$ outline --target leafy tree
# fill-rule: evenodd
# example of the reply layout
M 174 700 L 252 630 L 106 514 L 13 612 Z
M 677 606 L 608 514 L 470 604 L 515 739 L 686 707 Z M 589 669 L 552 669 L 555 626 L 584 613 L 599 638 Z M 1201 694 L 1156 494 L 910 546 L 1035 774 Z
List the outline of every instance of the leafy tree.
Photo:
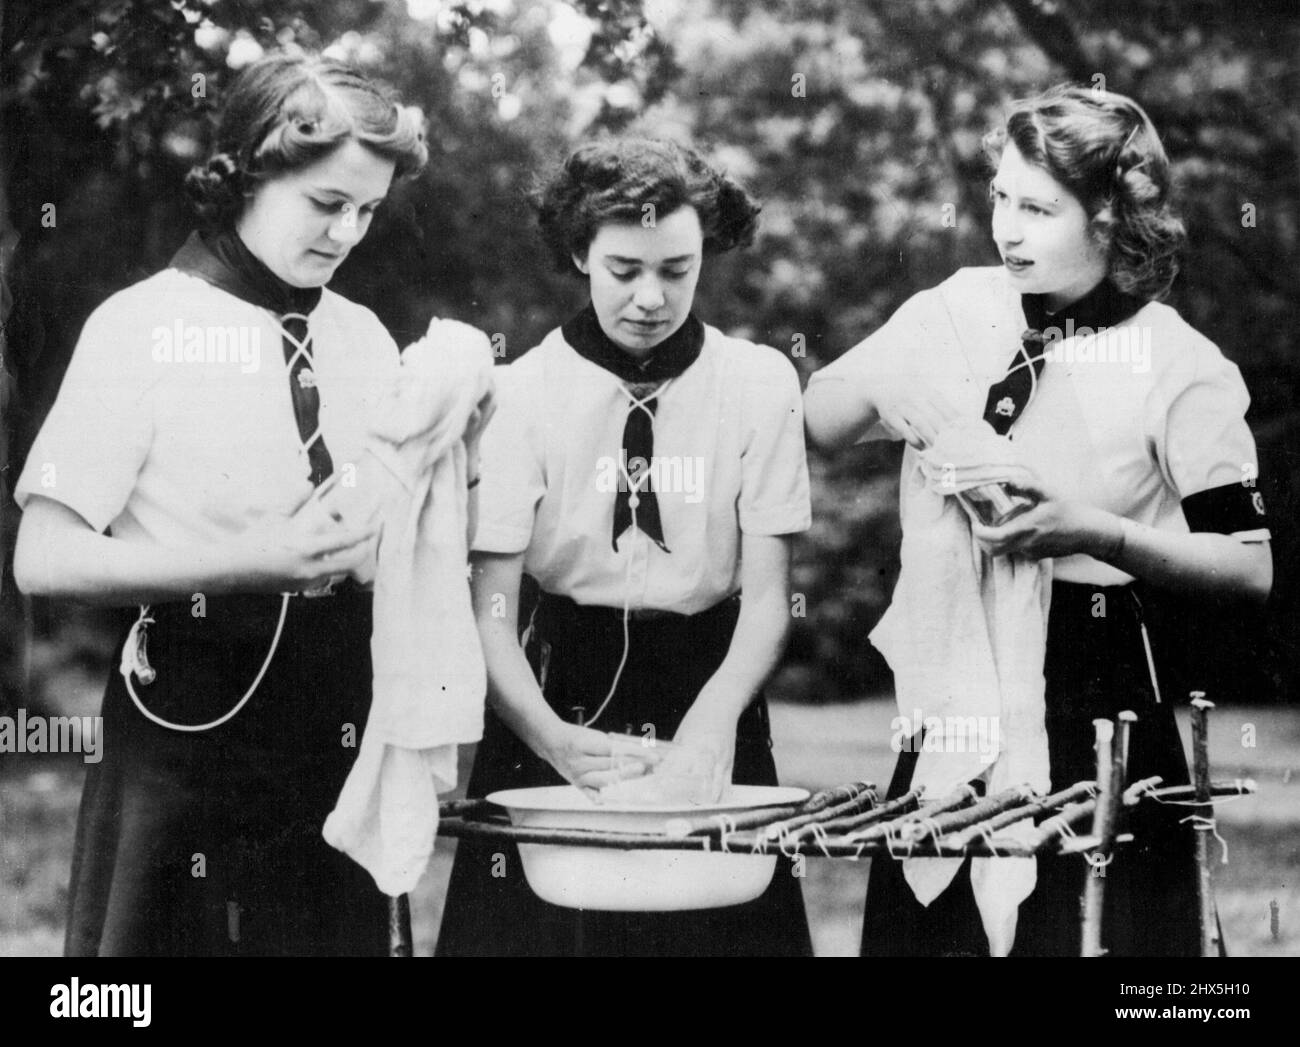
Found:
M 1291 334 L 1300 318 L 1296 273 L 1300 214 L 1300 26 L 1293 0 L 1258 0 L 1244 7 L 1203 0 L 917 0 L 464 0 L 460 1 L 128 0 L 10 1 L 0 6 L 0 272 L 5 276 L 3 361 L 17 388 L 0 394 L 12 460 L 19 463 L 54 392 L 84 316 L 107 295 L 163 265 L 191 224 L 179 190 L 186 169 L 205 155 L 212 113 L 235 65 L 266 46 L 329 47 L 387 78 L 428 116 L 432 159 L 426 174 L 388 203 L 335 282 L 340 291 L 374 308 L 403 345 L 434 315 L 458 316 L 500 336 L 511 358 L 581 303 L 582 285 L 548 269 L 523 201 L 533 174 L 587 134 L 636 128 L 693 141 L 750 184 L 765 203 L 762 230 L 752 249 L 713 259 L 698 305 L 709 322 L 784 350 L 806 375 L 870 333 L 907 297 L 964 265 L 993 264 L 980 138 L 1013 99 L 1064 79 L 1134 94 L 1148 110 L 1167 143 L 1192 241 L 1171 302 L 1239 364 L 1255 399 L 1250 416 L 1262 451 L 1279 571 L 1268 621 L 1285 659 L 1259 670 L 1261 623 L 1228 613 L 1212 623 L 1240 653 L 1220 658 L 1216 694 L 1263 694 L 1298 664 L 1295 515 L 1285 484 L 1300 471 L 1300 415 Z M 888 672 L 862 638 L 886 605 L 897 567 L 896 448 L 867 446 L 826 461 L 814 455 L 814 531 L 799 545 L 794 588 L 804 597 L 780 690 L 817 699 L 887 688 Z

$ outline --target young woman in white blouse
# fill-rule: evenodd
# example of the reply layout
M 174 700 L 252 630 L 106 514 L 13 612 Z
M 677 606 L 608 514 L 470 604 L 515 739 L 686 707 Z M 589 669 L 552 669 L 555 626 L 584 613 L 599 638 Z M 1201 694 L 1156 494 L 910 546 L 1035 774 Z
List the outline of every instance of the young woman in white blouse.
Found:
M 330 60 L 270 55 L 245 68 L 226 89 L 213 158 L 189 177 L 206 230 L 189 238 L 167 269 L 110 297 L 87 321 L 57 398 L 26 463 L 15 494 L 24 511 L 14 563 L 18 583 L 30 593 L 135 608 L 104 699 L 104 758 L 89 770 L 76 837 L 65 950 L 72 955 L 384 954 L 387 946 L 387 903 L 363 869 L 325 843 L 320 831 L 352 764 L 371 700 L 371 596 L 348 578 L 372 560 L 375 523 L 326 513 L 312 495 L 346 477 L 361 453 L 370 409 L 398 369 L 398 349 L 372 312 L 322 288 L 367 229 L 393 181 L 416 174 L 428 156 L 417 116 L 361 74 Z
M 1255 486 L 1257 452 L 1244 416 L 1249 399 L 1236 367 L 1167 305 L 1160 304 L 1176 273 L 1183 228 L 1169 208 L 1169 164 L 1151 121 L 1135 102 L 1118 94 L 1062 87 L 1020 104 L 985 144 L 996 169 L 991 185 L 992 235 L 1004 265 L 966 270 L 908 300 L 880 330 L 814 376 L 805 397 L 810 436 L 829 449 L 874 437 L 904 440 L 903 493 L 906 510 L 924 481 L 928 450 L 954 425 L 983 417 L 995 433 L 1007 436 L 1032 477 L 1007 491 L 1035 504 L 997 526 L 969 523 L 986 561 L 1050 566 L 1050 601 L 1038 689 L 1054 790 L 1093 777 L 1092 720 L 1132 708 L 1136 713 L 1128 778 L 1162 775 L 1166 784 L 1187 781 L 1187 766 L 1173 714 L 1197 676 L 1176 630 L 1171 598 L 1182 595 L 1191 614 L 1196 600 L 1264 600 L 1271 588 L 1272 566 L 1264 508 Z M 1185 809 L 1168 808 L 1135 819 L 1135 844 L 1121 849 L 1107 873 L 1106 945 L 1113 954 L 1196 954 L 1194 865 Z M 864 955 L 989 952 L 988 922 L 980 920 L 966 867 L 926 906 L 917 901 L 897 862 L 873 862 L 863 939 Z M 1079 954 L 1078 900 L 1086 867 L 1080 858 L 1038 861 L 1036 886 L 1020 906 L 1013 954 Z M 918 744 L 901 755 L 891 794 L 907 790 L 918 763 Z M 890 659 L 899 685 L 936 667 L 910 665 L 906 655 Z M 904 576 L 909 539 L 932 518 L 904 512 Z M 883 626 L 872 638 L 891 651 L 905 651 L 896 629 Z M 937 601 L 929 607 L 935 621 L 945 612 Z
M 660 140 L 611 139 L 578 148 L 537 194 L 540 229 L 557 266 L 586 281 L 592 303 L 499 374 L 497 412 L 484 437 L 473 587 L 489 675 L 489 715 L 468 793 L 570 782 L 594 793 L 643 772 L 663 754 L 656 781 L 695 782 L 700 799 L 714 799 L 727 783 L 776 784 L 762 685 L 779 658 L 790 621 L 788 578 L 790 536 L 809 527 L 810 513 L 798 380 L 794 368 L 773 349 L 724 335 L 691 313 L 697 281 L 709 255 L 750 241 L 759 211 L 743 189 L 688 150 Z M 749 905 L 690 913 L 578 913 L 543 903 L 529 892 L 514 848 L 459 843 L 437 950 L 442 954 L 809 954 L 810 943 L 798 881 L 783 864 L 765 895 Z M 540 583 L 540 602 L 528 621 L 518 622 L 523 574 Z M 520 645 L 517 623 L 528 626 L 526 649 Z

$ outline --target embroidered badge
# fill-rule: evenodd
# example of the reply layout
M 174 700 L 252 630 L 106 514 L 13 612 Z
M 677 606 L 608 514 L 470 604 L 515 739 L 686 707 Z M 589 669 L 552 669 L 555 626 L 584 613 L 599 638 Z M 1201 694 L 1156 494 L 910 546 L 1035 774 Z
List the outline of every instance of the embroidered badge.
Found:
M 298 374 L 297 379 L 301 388 L 313 388 L 317 386 L 316 377 L 313 370 L 309 368 L 303 368 Z
M 995 409 L 997 414 L 1002 416 L 1009 417 L 1014 415 L 1016 409 L 1014 400 L 1009 396 L 1001 399 L 997 404 Z
M 1252 505 L 1257 515 L 1263 516 L 1266 515 L 1265 508 L 1261 492 L 1254 492 L 1252 495 Z

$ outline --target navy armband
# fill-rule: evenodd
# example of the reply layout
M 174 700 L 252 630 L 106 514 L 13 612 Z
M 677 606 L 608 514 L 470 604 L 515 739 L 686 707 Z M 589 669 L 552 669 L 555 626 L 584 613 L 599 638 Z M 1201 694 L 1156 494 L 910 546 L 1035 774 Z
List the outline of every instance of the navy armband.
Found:
M 1231 534 L 1268 528 L 1268 521 L 1262 495 L 1257 488 L 1239 483 L 1231 483 L 1199 492 L 1182 499 L 1181 506 L 1191 532 Z

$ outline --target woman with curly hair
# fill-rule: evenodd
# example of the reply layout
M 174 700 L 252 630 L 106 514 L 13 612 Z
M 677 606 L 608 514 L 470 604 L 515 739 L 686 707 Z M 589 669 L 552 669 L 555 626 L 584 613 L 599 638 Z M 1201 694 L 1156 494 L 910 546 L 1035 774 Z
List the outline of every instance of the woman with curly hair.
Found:
M 497 413 L 485 432 L 473 585 L 489 679 L 489 715 L 468 790 L 476 798 L 498 789 L 572 783 L 594 795 L 715 800 L 728 783 L 776 785 L 763 684 L 779 658 L 789 624 L 789 537 L 811 525 L 798 375 L 776 350 L 727 335 L 697 318 L 691 308 L 706 258 L 751 241 L 759 209 L 742 188 L 690 150 L 665 141 L 627 137 L 584 144 L 542 186 L 535 199 L 542 235 L 557 266 L 587 283 L 591 303 L 499 374 Z M 799 883 L 784 862 L 763 897 L 742 906 L 682 913 L 581 912 L 547 904 L 530 893 L 514 846 L 459 843 L 438 944 L 439 955 L 786 955 L 812 952 Z M 522 648 L 516 626 L 525 572 L 542 590 Z
M 1175 277 L 1184 228 L 1170 209 L 1169 163 L 1150 119 L 1131 98 L 1089 89 L 1062 86 L 1017 105 L 985 144 L 994 165 L 992 235 L 1003 265 L 966 269 L 904 303 L 882 328 L 814 376 L 805 397 L 810 434 L 827 448 L 877 438 L 905 440 L 901 479 L 902 569 L 891 607 L 871 638 L 891 662 L 903 720 L 891 797 L 921 786 L 932 795 L 972 782 L 976 791 L 1026 787 L 1042 793 L 1094 778 L 1094 719 L 1113 719 L 1125 708 L 1138 714 L 1127 759 L 1129 781 L 1159 775 L 1167 786 L 1189 780 L 1174 712 L 1195 681 L 1172 601 L 1265 600 L 1273 581 L 1269 531 L 1257 490 L 1255 445 L 1244 417 L 1249 398 L 1236 366 L 1161 300 Z M 1079 954 L 1079 898 L 1089 867 L 1077 857 L 1047 859 L 873 861 L 862 937 L 865 955 Z M 1131 819 L 1135 842 L 1120 849 L 1106 869 L 1104 940 L 1112 955 L 1196 955 L 1194 835 L 1183 808 L 1146 804 Z M 963 713 L 992 725 L 992 743 L 973 755 L 957 724 Z
M 103 759 L 88 772 L 76 836 L 65 947 L 69 955 L 284 955 L 384 954 L 387 947 L 387 903 L 364 869 L 325 843 L 321 831 L 352 766 L 371 702 L 372 593 L 361 586 L 374 558 L 375 522 L 325 510 L 320 495 L 359 462 L 370 414 L 400 368 L 397 346 L 372 312 L 324 289 L 396 181 L 417 174 L 428 158 L 418 115 L 361 74 L 335 61 L 276 54 L 247 66 L 228 88 L 211 160 L 188 179 L 206 228 L 188 239 L 165 270 L 112 296 L 87 320 L 57 399 L 27 461 L 15 495 L 24 512 L 14 561 L 17 580 L 26 592 L 132 608 L 103 704 Z

